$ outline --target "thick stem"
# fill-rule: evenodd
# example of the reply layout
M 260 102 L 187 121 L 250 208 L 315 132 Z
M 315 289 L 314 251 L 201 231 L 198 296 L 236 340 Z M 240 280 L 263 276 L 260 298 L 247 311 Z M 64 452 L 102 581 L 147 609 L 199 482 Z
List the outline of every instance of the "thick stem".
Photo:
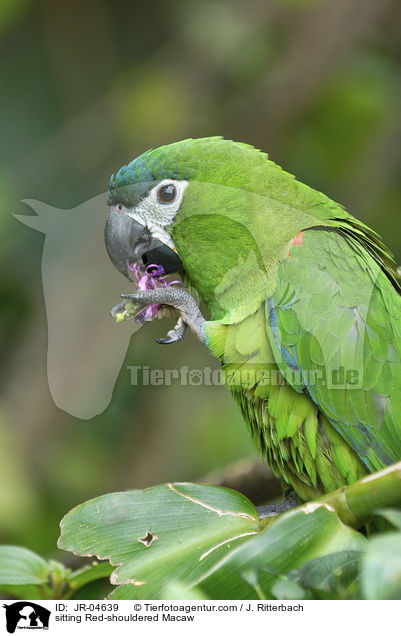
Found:
M 378 472 L 365 477 L 355 483 L 332 492 L 316 500 L 315 503 L 324 503 L 332 507 L 337 513 L 343 522 L 350 526 L 357 528 L 367 522 L 378 508 L 389 507 L 401 507 L 401 462 L 398 462 Z

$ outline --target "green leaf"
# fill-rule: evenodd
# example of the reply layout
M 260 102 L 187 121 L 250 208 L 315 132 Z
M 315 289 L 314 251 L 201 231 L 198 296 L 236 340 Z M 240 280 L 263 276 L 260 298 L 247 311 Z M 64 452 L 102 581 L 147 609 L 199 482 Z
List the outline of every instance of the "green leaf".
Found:
M 377 509 L 376 514 L 384 518 L 396 528 L 401 531 L 401 510 L 390 508 L 384 509 Z
M 92 581 L 75 590 L 72 594 L 68 594 L 65 598 L 72 600 L 81 600 L 102 599 L 106 598 L 115 588 L 110 584 L 109 580 L 105 578 L 101 578 Z
M 33 552 L 25 548 L 18 546 L 4 545 L 0 547 L 0 585 L 34 585 L 46 583 L 48 579 L 50 570 L 50 565 L 42 558 Z
M 362 588 L 363 598 L 372 600 L 401 599 L 401 532 L 389 532 L 374 537 L 369 541 L 368 546 L 362 562 Z
M 243 545 L 235 549 L 195 583 L 211 598 L 240 599 L 265 598 L 273 598 L 272 586 L 280 576 L 286 575 L 290 570 L 297 569 L 312 559 L 343 550 L 364 550 L 367 540 L 358 532 L 344 525 L 339 519 L 336 513 L 326 506 L 310 503 L 279 516 L 266 530 Z
M 177 581 L 184 585 L 190 585 L 237 545 L 247 541 L 260 531 L 257 511 L 251 502 L 241 494 L 228 489 L 194 484 L 181 483 L 163 485 L 140 491 L 132 491 L 109 494 L 81 504 L 66 515 L 61 524 L 60 548 L 85 556 L 96 556 L 101 559 L 108 559 L 116 568 L 111 577 L 111 582 L 118 585 L 127 584 L 113 594 L 113 598 L 158 598 L 167 583 Z
M 67 577 L 66 583 L 67 582 L 71 589 L 76 590 L 89 583 L 95 580 L 110 576 L 114 568 L 108 563 L 99 563 L 95 561 L 90 564 L 88 564 L 77 570 L 70 573 Z
M 346 550 L 313 559 L 309 561 L 299 569 L 288 573 L 288 577 L 292 580 L 299 583 L 303 587 L 315 592 L 314 598 L 354 598 L 358 597 L 358 583 L 360 576 L 360 566 L 363 552 L 354 550 L 352 551 Z

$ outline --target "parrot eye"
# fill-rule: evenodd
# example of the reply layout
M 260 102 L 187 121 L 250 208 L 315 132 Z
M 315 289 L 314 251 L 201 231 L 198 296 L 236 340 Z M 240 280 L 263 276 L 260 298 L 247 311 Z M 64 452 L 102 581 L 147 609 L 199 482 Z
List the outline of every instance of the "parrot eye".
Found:
M 160 202 L 164 204 L 165 203 L 169 203 L 173 202 L 176 198 L 177 194 L 177 188 L 172 184 L 167 184 L 160 187 L 157 191 L 157 196 Z

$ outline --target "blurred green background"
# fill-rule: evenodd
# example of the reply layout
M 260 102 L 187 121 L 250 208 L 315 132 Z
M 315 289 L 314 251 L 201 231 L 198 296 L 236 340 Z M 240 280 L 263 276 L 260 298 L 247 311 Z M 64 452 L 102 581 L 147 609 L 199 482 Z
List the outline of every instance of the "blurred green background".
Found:
M 1 362 L 0 403 L 0 541 L 20 544 L 54 557 L 59 518 L 74 505 L 102 493 L 175 480 L 199 480 L 205 474 L 243 458 L 256 457 L 245 426 L 228 392 L 222 387 L 132 387 L 126 366 L 144 364 L 154 368 L 191 367 L 218 366 L 190 335 L 175 348 L 155 345 L 154 338 L 165 334 L 160 322 L 147 326 L 133 339 L 109 406 L 103 414 L 88 421 L 78 420 L 56 408 L 49 393 L 46 372 L 47 327 L 40 272 L 43 236 L 18 223 L 10 213 L 28 213 L 21 199 L 36 198 L 60 208 L 73 207 L 105 190 L 111 173 L 146 149 L 187 137 L 218 135 L 252 143 L 301 180 L 331 196 L 377 230 L 401 260 L 400 212 L 401 194 L 399 175 L 401 149 L 400 94 L 401 4 L 395 0 L 263 0 L 199 2 L 184 0 L 143 2 L 115 0 L 39 0 L 0 0 L 1 147 L 0 156 L 1 272 L 0 276 Z

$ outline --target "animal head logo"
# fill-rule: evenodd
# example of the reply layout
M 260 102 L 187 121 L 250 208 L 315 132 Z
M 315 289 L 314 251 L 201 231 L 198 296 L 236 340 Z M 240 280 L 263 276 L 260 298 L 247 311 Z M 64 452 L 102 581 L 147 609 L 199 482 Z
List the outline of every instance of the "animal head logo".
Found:
M 10 604 L 4 604 L 6 615 L 6 628 L 9 633 L 13 634 L 17 628 L 22 629 L 48 629 L 49 621 L 51 612 L 47 609 L 35 603 L 31 602 L 20 601 Z
M 106 194 L 101 194 L 71 210 L 58 209 L 36 200 L 24 200 L 26 204 L 35 211 L 36 215 L 15 215 L 17 219 L 26 225 L 45 234 L 45 239 L 42 258 L 42 279 L 48 326 L 48 348 L 47 365 L 49 388 L 55 404 L 61 409 L 81 419 L 88 419 L 102 412 L 108 405 L 133 332 L 141 327 L 133 321 L 118 325 L 110 317 L 109 310 L 118 300 L 123 291 L 131 291 L 132 283 L 123 280 L 120 273 L 111 265 L 104 244 L 104 230 L 107 213 Z

